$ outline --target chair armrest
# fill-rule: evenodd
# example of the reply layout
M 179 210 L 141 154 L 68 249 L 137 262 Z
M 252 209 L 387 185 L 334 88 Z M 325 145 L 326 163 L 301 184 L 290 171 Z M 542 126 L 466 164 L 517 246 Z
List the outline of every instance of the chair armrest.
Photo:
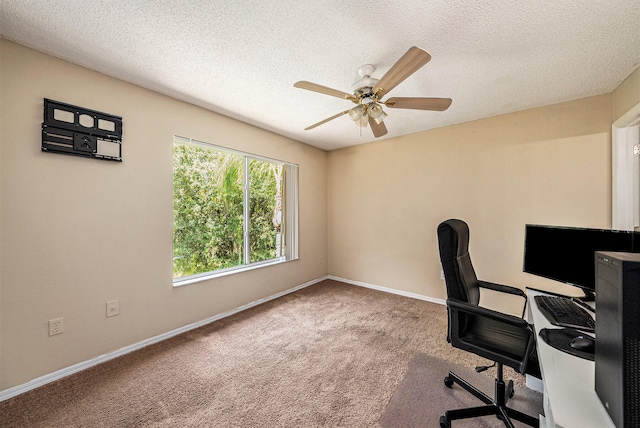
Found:
M 460 311 L 473 315 L 489 318 L 497 321 L 502 322 L 518 327 L 530 327 L 530 324 L 522 318 L 512 315 L 500 312 L 454 299 L 447 299 L 446 302 L 447 306 Z
M 520 317 L 500 312 L 454 299 L 447 299 L 447 304 L 449 320 L 447 339 L 453 346 L 476 354 L 485 358 L 508 365 L 522 374 L 526 372 L 530 357 L 535 354 L 535 332 L 533 328 L 527 321 Z M 468 323 L 476 325 L 467 330 Z
M 518 288 L 506 285 L 494 283 L 486 281 L 479 280 L 478 283 L 480 287 L 503 293 L 519 296 L 524 298 L 524 303 L 522 313 L 523 319 L 526 309 L 528 300 L 526 293 L 522 290 Z
M 518 288 L 506 285 L 501 284 L 493 283 L 486 281 L 479 280 L 479 286 L 485 288 L 497 291 L 506 293 L 520 296 L 526 299 L 526 293 L 522 290 Z

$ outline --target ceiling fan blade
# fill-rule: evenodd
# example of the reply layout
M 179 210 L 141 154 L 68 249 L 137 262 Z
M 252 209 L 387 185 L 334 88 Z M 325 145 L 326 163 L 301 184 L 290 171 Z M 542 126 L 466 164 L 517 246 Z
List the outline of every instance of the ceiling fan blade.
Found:
M 378 93 L 380 91 L 379 97 L 388 93 L 400 83 L 427 63 L 431 58 L 430 54 L 423 50 L 414 46 L 407 51 L 373 87 L 373 92 Z
M 384 102 L 387 107 L 392 108 L 415 109 L 422 110 L 443 111 L 448 109 L 452 102 L 451 98 L 433 98 L 411 97 L 393 97 Z
M 375 137 L 379 137 L 384 136 L 388 132 L 384 122 L 380 122 L 379 125 L 373 118 L 369 117 L 368 121 Z
M 343 115 L 348 114 L 350 110 L 346 110 L 344 111 L 339 113 L 335 115 L 321 121 L 306 128 L 304 129 L 306 130 L 310 130 L 339 117 Z
M 316 92 L 332 96 L 357 102 L 356 97 L 351 94 L 323 86 L 321 85 L 306 81 L 299 81 L 294 84 L 294 87 Z

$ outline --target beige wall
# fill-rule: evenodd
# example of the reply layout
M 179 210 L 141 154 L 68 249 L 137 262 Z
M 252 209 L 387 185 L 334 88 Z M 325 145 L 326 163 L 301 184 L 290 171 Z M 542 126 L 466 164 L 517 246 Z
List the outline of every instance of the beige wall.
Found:
M 535 286 L 549 289 L 555 287 L 555 283 L 522 272 L 525 223 L 594 227 L 609 227 L 611 220 L 610 198 L 611 166 L 610 156 L 611 94 L 594 97 L 453 126 L 365 145 L 330 152 L 328 177 L 329 271 L 335 276 L 437 298 L 446 298 L 444 283 L 441 279 L 436 233 L 437 224 L 448 218 L 461 218 L 469 224 L 471 232 L 470 250 L 478 276 L 482 279 L 510 284 L 520 287 Z
M 0 99 L 2 103 L 0 161 L 1 274 L 0 305 L 0 391 L 35 378 L 210 317 L 327 275 L 326 200 L 327 153 L 300 143 L 68 63 L 0 39 Z M 172 136 L 176 134 L 294 163 L 300 165 L 300 260 L 176 288 L 172 287 Z M 122 164 L 40 152 L 43 97 L 122 116 L 124 127 Z M 48 338 L 47 320 L 64 316 L 64 334 Z M 107 319 L 105 303 L 116 298 L 120 303 L 120 315 Z
M 614 122 L 638 104 L 640 103 L 640 68 L 638 68 L 633 72 L 613 91 L 613 108 L 612 117 Z
M 198 321 L 329 274 L 353 280 L 437 298 L 444 298 L 435 232 L 438 222 L 451 217 L 464 218 L 471 226 L 471 252 L 480 278 L 516 285 L 558 289 L 556 283 L 522 273 L 523 231 L 526 223 L 605 227 L 611 225 L 610 123 L 640 101 L 640 69 L 631 75 L 614 93 L 435 130 L 328 153 L 53 58 L 0 39 L 0 353 L 0 391 L 54 371 Z M 178 288 L 171 286 L 171 138 L 175 134 L 300 164 L 300 260 Z M 42 101 L 44 97 L 124 116 L 123 164 L 41 153 Z M 48 338 L 47 320 L 59 317 L 65 318 L 65 334 Z M 119 299 L 121 315 L 106 319 L 105 302 Z

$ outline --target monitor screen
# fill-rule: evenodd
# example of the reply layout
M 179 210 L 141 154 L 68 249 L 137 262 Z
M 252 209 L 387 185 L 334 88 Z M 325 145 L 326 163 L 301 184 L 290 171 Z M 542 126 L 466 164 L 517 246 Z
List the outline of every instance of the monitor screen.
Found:
M 582 288 L 587 295 L 595 291 L 595 251 L 640 252 L 640 234 L 628 231 L 533 225 L 526 225 L 525 236 L 524 261 L 523 271 Z M 634 238 L 637 238 L 635 244 L 634 248 Z

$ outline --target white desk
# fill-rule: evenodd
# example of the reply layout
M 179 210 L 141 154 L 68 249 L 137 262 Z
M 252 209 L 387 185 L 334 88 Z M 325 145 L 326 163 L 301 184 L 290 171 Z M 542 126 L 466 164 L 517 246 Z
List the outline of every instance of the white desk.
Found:
M 567 354 L 548 345 L 539 337 L 539 331 L 544 328 L 559 328 L 550 324 L 544 316 L 538 309 L 534 300 L 534 296 L 542 293 L 532 290 L 527 290 L 529 322 L 533 323 L 536 332 L 537 350 L 544 385 L 543 402 L 545 417 L 540 419 L 540 428 L 552 428 L 556 427 L 569 428 L 599 428 L 616 427 L 605 410 L 595 391 L 594 385 L 595 371 L 595 362 Z

